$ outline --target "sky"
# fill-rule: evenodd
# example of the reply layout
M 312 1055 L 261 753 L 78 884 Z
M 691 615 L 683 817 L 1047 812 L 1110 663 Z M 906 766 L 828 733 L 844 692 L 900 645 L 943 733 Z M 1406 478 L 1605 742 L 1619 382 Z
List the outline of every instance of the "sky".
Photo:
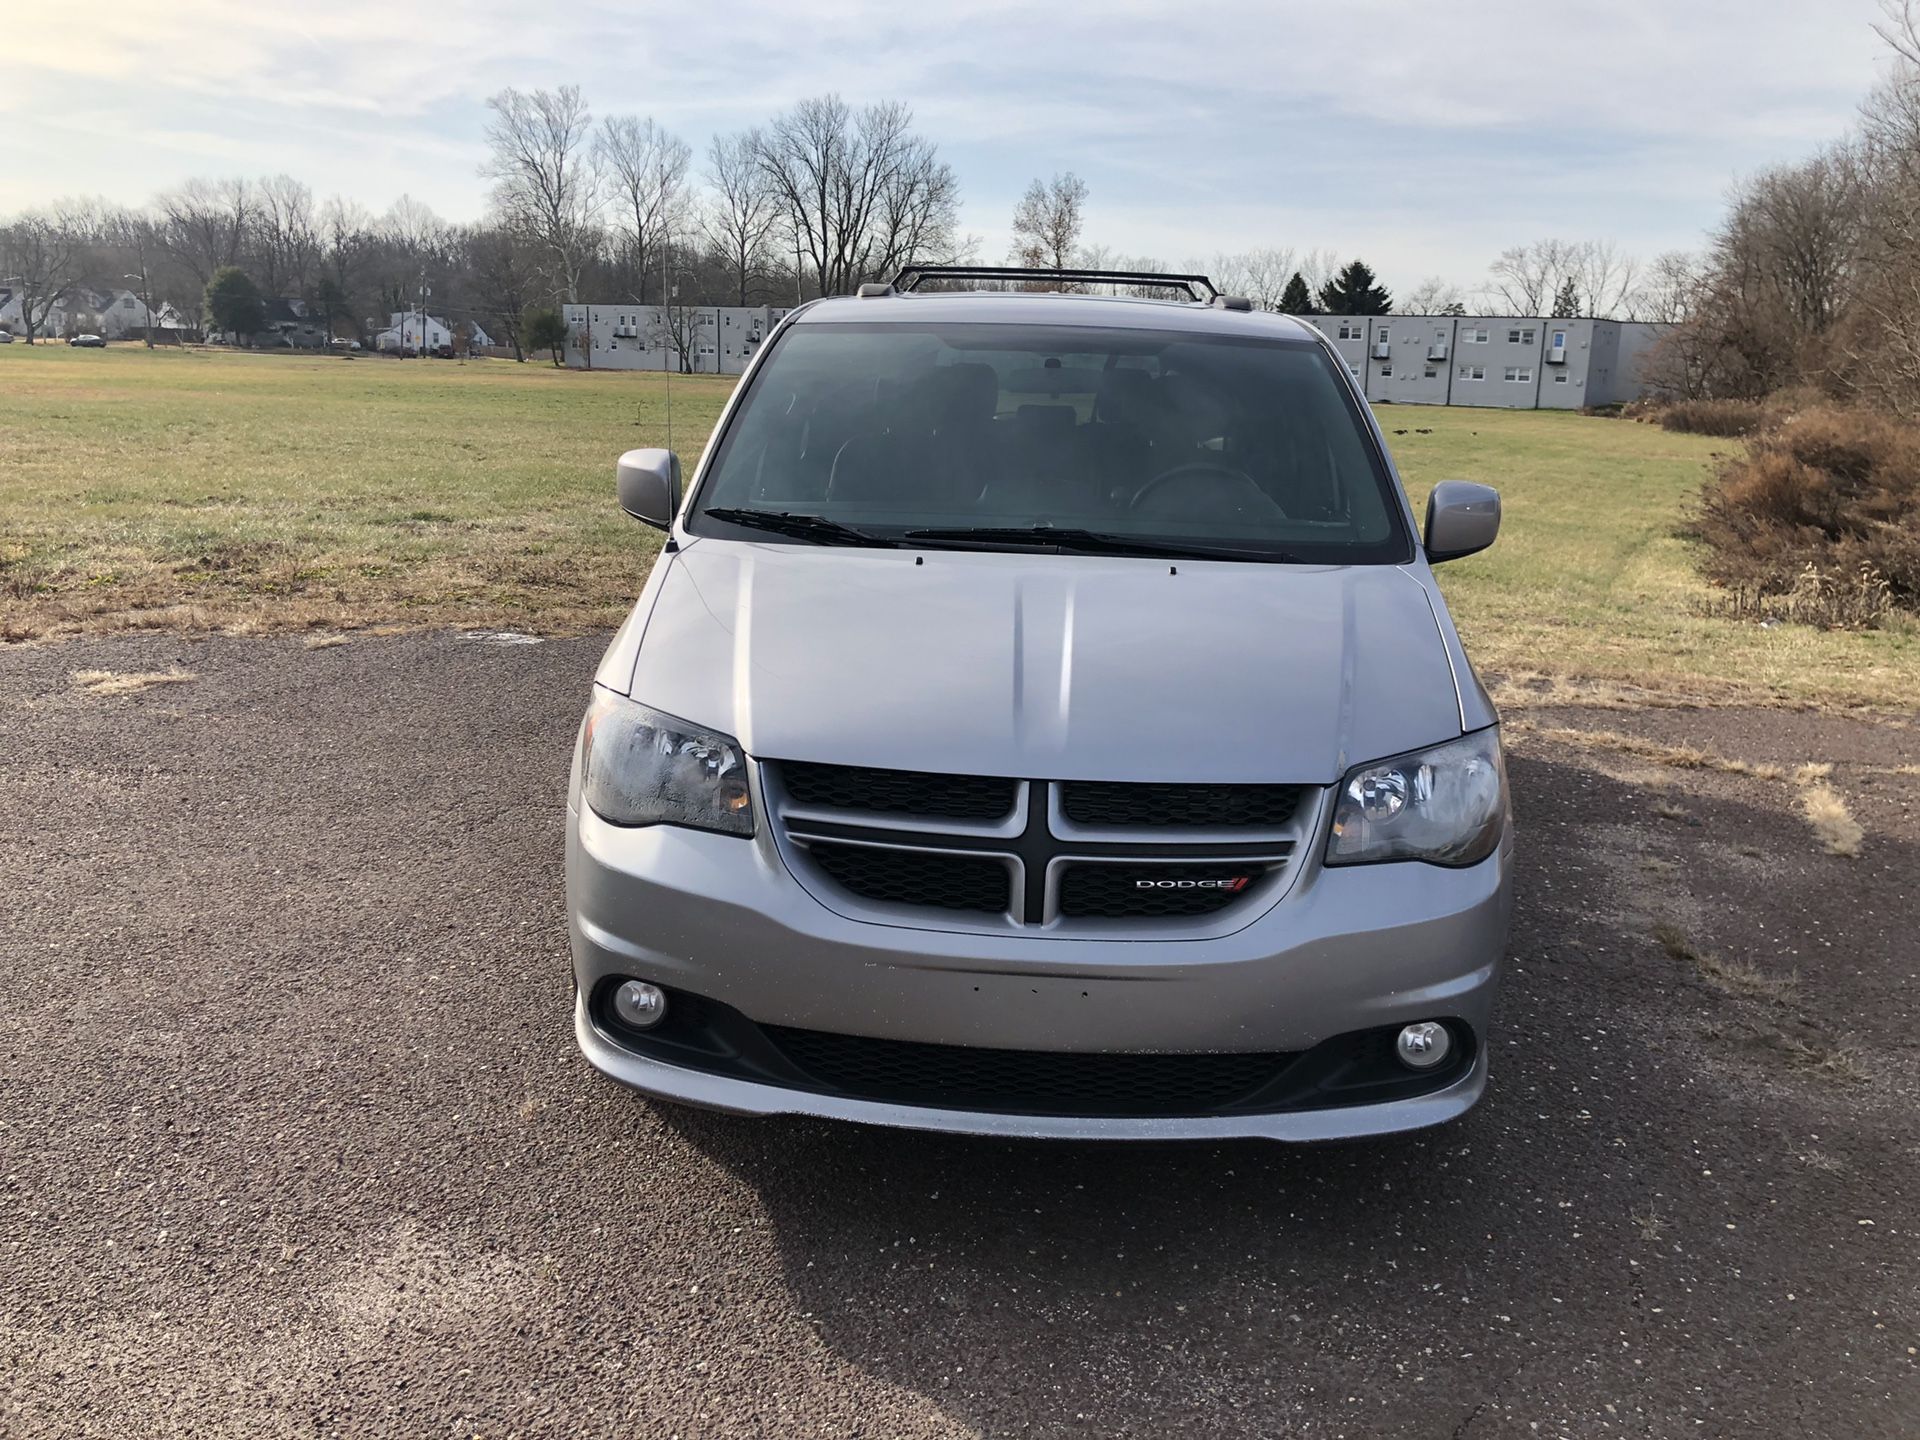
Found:
M 347 193 L 378 212 L 406 193 L 453 221 L 482 214 L 485 98 L 500 89 L 580 85 L 596 113 L 648 114 L 703 151 L 711 135 L 762 122 L 799 98 L 835 90 L 850 101 L 905 100 L 960 177 L 964 224 L 986 261 L 1004 256 L 1014 200 L 1032 178 L 1071 169 L 1088 183 L 1087 241 L 1176 263 L 1267 245 L 1364 256 L 1392 287 L 1439 275 L 1473 292 L 1502 248 L 1542 237 L 1609 241 L 1636 256 L 1697 247 L 1737 177 L 1805 154 L 1844 130 L 1884 64 L 1876 0 L 1190 0 L 1178 6 L 1131 0 L 1053 7 L 953 0 L 927 7 L 849 0 L 723 0 L 673 6 L 593 0 L 539 6 L 516 0 L 10 0 L 0 7 L 8 60 L 0 87 L 0 215 L 77 193 L 133 204 L 191 176 L 294 174 L 321 196 Z

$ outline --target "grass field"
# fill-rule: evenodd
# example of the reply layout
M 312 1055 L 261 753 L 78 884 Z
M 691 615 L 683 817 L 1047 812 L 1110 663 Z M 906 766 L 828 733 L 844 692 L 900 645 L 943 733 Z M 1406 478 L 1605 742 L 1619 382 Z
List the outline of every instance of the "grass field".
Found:
M 0 346 L 0 637 L 159 626 L 240 629 L 447 623 L 568 631 L 615 624 L 646 576 L 658 537 L 618 512 L 613 500 L 613 462 L 621 450 L 666 439 L 663 378 L 569 373 L 541 363 L 427 361 L 113 348 L 103 351 Z M 675 377 L 671 391 L 675 440 L 690 463 L 731 388 L 731 380 Z
M 386 624 L 500 626 L 554 633 L 617 624 L 646 573 L 658 536 L 620 515 L 612 501 L 612 460 L 622 449 L 666 440 L 663 377 L 562 372 L 543 364 L 420 361 L 0 346 L 0 638 L 26 639 L 127 628 L 340 629 Z M 1647 425 L 1548 413 L 1387 406 L 1379 414 L 1418 504 L 1439 478 L 1478 478 L 1502 488 L 1506 525 L 1497 547 L 1440 572 L 1458 621 L 1481 667 L 1506 676 L 1609 682 L 1688 696 L 1910 706 L 1920 697 L 1920 628 L 1907 621 L 1860 634 L 1712 618 L 1686 542 L 1676 532 L 1715 452 L 1737 442 L 1667 434 Z M 675 444 L 691 463 L 732 382 L 706 376 L 672 381 Z

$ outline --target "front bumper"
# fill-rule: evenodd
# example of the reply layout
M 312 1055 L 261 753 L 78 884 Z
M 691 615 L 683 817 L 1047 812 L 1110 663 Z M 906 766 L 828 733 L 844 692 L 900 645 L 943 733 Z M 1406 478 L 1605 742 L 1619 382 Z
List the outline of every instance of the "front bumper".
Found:
M 1309 860 L 1283 900 L 1235 933 L 1193 941 L 1076 940 L 903 928 L 848 919 L 824 907 L 795 881 L 764 831 L 752 841 L 662 826 L 623 830 L 581 807 L 568 812 L 567 893 L 576 985 L 576 1035 L 590 1062 L 613 1078 L 663 1098 L 744 1114 L 798 1114 L 942 1131 L 1055 1138 L 1320 1140 L 1383 1134 L 1441 1123 L 1470 1109 L 1485 1088 L 1487 1027 L 1510 908 L 1510 847 L 1464 871 L 1408 863 L 1329 869 Z M 1378 1103 L 1268 1113 L 1166 1117 L 1028 1115 L 898 1104 L 783 1087 L 663 1062 L 634 1052 L 598 1023 L 586 1002 L 608 976 L 633 976 L 719 1001 L 758 1023 L 929 1044 L 1059 1052 L 1189 1052 L 1304 1051 L 1337 1034 L 1443 1016 L 1465 1024 L 1477 1040 L 1472 1067 L 1442 1090 Z

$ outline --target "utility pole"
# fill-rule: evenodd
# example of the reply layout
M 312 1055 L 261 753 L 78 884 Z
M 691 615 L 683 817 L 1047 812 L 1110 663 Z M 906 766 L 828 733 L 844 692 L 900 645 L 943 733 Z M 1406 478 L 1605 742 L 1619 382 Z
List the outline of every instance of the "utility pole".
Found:
M 666 406 L 667 449 L 672 450 L 672 424 L 671 371 L 673 364 L 677 363 L 677 346 L 671 310 L 668 281 L 668 237 L 663 224 L 661 237 L 662 292 L 661 296 L 663 321 L 669 346 L 673 353 L 662 357 L 666 360 L 663 377 Z
M 145 322 L 143 327 L 146 348 L 153 349 L 152 331 L 154 318 L 152 309 L 150 283 L 147 276 L 147 263 L 143 253 L 140 260 L 143 268 L 139 274 L 124 274 L 123 278 L 140 280 L 142 287 L 141 299 L 145 312 Z

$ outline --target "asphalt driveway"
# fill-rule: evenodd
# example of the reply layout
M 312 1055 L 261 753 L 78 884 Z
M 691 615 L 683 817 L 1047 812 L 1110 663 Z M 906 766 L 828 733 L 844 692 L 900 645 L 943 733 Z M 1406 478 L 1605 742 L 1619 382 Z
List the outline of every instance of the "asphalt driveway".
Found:
M 1524 842 L 1518 910 L 1488 1101 L 1462 1123 L 1417 1138 L 1334 1148 L 1039 1146 L 663 1111 L 595 1076 L 573 1050 L 559 876 L 563 776 L 599 641 L 509 645 L 442 634 L 375 638 L 309 651 L 298 640 L 141 638 L 0 650 L 0 1435 L 552 1435 L 1911 1436 L 1920 1432 L 1920 1044 L 1920 772 L 1915 730 L 1801 713 L 1664 711 L 1544 716 L 1786 765 L 1822 759 L 1868 834 L 1857 860 L 1822 853 L 1787 780 L 1654 766 L 1628 752 L 1520 737 L 1511 765 Z M 83 688 L 74 672 L 192 674 L 120 695 Z

